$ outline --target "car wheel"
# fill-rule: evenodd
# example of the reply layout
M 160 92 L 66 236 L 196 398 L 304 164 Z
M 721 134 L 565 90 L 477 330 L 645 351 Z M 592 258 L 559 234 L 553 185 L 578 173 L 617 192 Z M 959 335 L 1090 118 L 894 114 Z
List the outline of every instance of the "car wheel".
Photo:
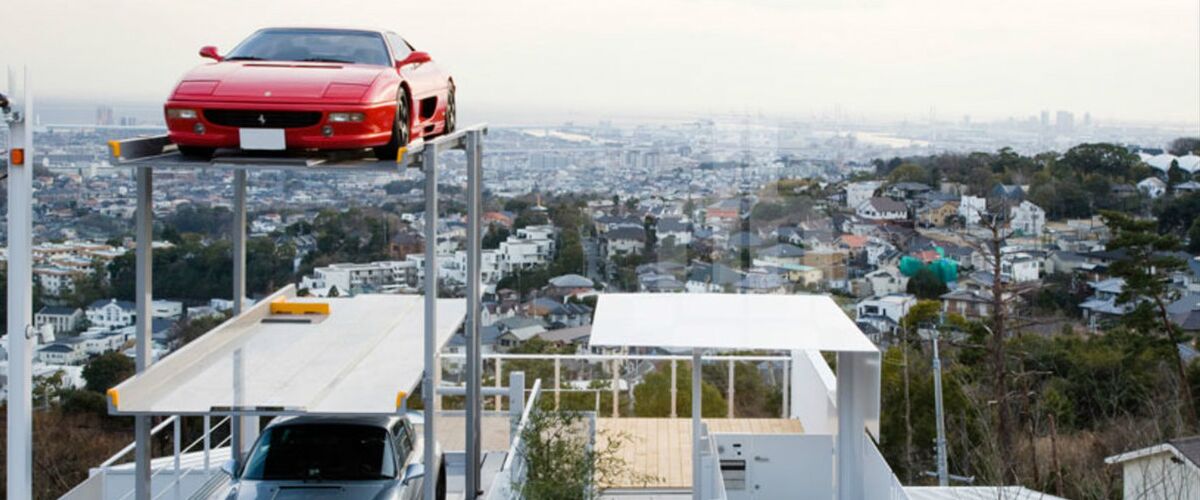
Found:
M 215 148 L 206 147 L 186 146 L 179 145 L 178 149 L 181 155 L 191 159 L 203 160 L 207 160 L 211 159 L 215 151 Z
M 448 92 L 446 108 L 444 116 L 444 128 L 443 133 L 448 134 L 454 132 L 457 124 L 456 113 L 455 90 L 452 86 Z
M 386 145 L 373 148 L 377 159 L 388 161 L 395 161 L 400 148 L 409 144 L 411 136 L 411 112 L 407 93 L 402 87 L 397 96 L 397 109 L 393 123 L 391 139 Z
M 446 473 L 445 462 L 443 461 L 439 467 L 435 495 L 437 500 L 445 500 L 446 496 Z

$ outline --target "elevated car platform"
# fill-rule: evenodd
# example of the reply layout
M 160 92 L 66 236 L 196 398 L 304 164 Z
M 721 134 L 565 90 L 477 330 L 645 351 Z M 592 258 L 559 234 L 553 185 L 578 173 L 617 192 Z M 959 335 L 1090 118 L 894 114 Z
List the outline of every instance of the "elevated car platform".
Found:
M 318 171 L 327 172 L 392 172 L 409 168 L 420 168 L 427 142 L 419 138 L 399 150 L 395 161 L 377 160 L 368 150 L 355 150 L 318 152 L 310 151 L 263 152 L 225 149 L 218 150 L 210 160 L 182 155 L 164 134 L 123 140 L 109 141 L 108 146 L 114 162 L 119 166 L 141 167 L 170 170 L 191 170 L 205 168 Z M 454 136 L 466 132 L 472 128 L 450 134 Z
M 109 391 L 110 412 L 121 415 L 229 415 L 296 415 L 300 414 L 347 415 L 395 414 L 405 408 L 408 396 L 417 386 L 423 374 L 424 297 L 399 295 L 360 295 L 349 298 L 317 299 L 295 297 L 295 286 L 288 286 Z M 437 301 L 436 345 L 443 345 L 463 321 L 467 309 L 464 299 L 441 299 Z

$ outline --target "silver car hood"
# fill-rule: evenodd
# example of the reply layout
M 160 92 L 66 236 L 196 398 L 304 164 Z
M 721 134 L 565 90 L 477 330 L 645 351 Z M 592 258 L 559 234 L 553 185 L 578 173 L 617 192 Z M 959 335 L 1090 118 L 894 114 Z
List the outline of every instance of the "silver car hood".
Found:
M 331 500 L 353 500 L 357 499 L 386 500 L 400 499 L 400 481 L 390 480 L 366 481 L 326 481 L 322 482 L 312 481 L 262 481 L 240 480 L 234 486 L 227 500 L 291 500 L 308 499 Z

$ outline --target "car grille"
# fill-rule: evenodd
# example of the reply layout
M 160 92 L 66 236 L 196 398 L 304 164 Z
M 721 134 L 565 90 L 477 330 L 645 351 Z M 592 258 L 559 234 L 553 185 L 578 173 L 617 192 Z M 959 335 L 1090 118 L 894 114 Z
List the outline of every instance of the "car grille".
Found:
M 322 113 L 313 111 L 268 111 L 209 109 L 204 111 L 205 118 L 211 123 L 222 126 L 245 128 L 297 128 L 313 126 L 319 123 Z

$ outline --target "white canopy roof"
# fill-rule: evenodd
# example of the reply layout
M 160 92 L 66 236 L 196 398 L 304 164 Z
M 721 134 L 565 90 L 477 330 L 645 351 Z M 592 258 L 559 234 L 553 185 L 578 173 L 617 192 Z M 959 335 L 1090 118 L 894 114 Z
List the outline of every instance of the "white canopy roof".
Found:
M 238 316 L 230 320 L 110 391 L 110 409 L 119 414 L 199 414 L 235 411 L 265 414 L 395 414 L 400 398 L 414 390 L 423 373 L 424 331 L 423 296 L 361 295 L 350 298 L 316 299 L 291 297 L 295 288 L 289 287 Z M 278 297 L 287 297 L 288 302 L 328 302 L 331 313 L 327 316 L 299 316 L 316 320 L 311 323 L 278 323 L 289 316 L 270 316 L 269 303 Z M 438 299 L 436 340 L 439 349 L 461 324 L 465 315 L 464 299 Z M 242 367 L 240 398 L 234 388 L 234 352 L 240 352 Z
M 836 351 L 847 352 L 879 352 L 876 348 L 832 299 L 823 295 L 652 294 L 600 294 L 598 300 L 589 344 L 596 346 L 640 346 L 644 347 Z

